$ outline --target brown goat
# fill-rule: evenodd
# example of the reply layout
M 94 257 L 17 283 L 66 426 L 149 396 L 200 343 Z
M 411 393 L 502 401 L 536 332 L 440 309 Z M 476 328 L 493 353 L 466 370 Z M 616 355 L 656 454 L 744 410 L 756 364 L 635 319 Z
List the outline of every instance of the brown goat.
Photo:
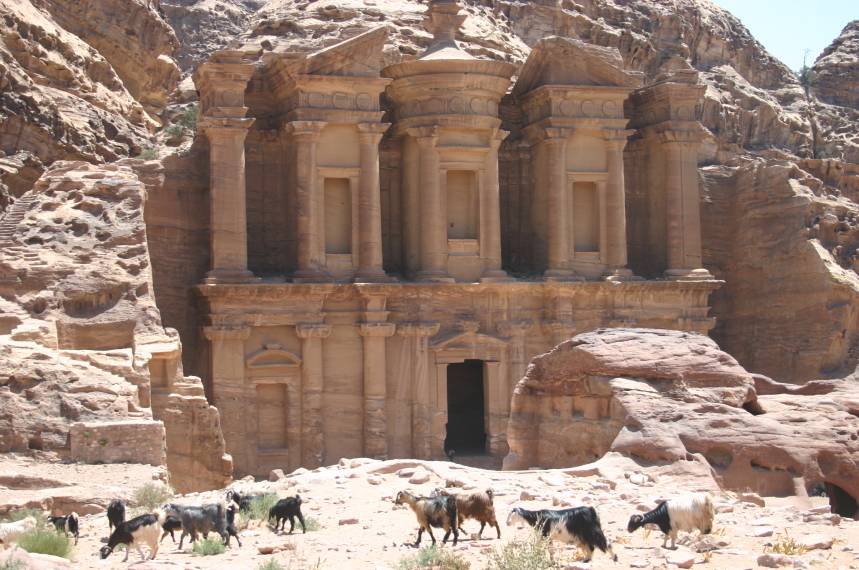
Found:
M 462 527 L 463 522 L 468 519 L 474 519 L 480 522 L 481 526 L 478 535 L 480 538 L 486 524 L 496 527 L 498 540 L 500 537 L 500 527 L 496 519 L 493 502 L 493 494 L 491 488 L 484 492 L 477 492 L 469 494 L 453 494 L 442 488 L 436 488 L 433 493 L 433 496 L 452 496 L 456 499 L 458 518 L 458 525 L 459 531 L 465 533 Z

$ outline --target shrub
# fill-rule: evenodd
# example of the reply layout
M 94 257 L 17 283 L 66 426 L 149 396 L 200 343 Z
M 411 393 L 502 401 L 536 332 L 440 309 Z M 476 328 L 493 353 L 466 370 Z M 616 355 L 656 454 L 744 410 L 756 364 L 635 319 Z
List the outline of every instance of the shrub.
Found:
M 192 135 L 196 133 L 196 123 L 199 109 L 197 103 L 185 110 L 181 119 L 175 123 L 164 128 L 164 132 L 174 138 L 179 138 L 188 134 Z
M 250 518 L 267 521 L 270 508 L 274 506 L 278 502 L 279 498 L 276 493 L 267 493 L 253 498 L 250 504 L 249 510 Z
M 491 552 L 488 557 L 487 570 L 548 570 L 554 566 L 549 556 L 549 539 L 541 537 L 539 541 L 531 539 L 524 541 L 519 540 L 508 543 L 502 549 Z
M 308 516 L 304 518 L 305 528 L 307 532 L 314 532 L 322 530 L 324 528 L 321 524 L 316 518 Z M 300 523 L 296 520 L 296 529 L 300 527 Z
M 284 566 L 277 562 L 277 559 L 271 558 L 266 561 L 259 564 L 256 568 L 256 570 L 285 570 Z
M 157 150 L 153 148 L 147 149 L 143 151 L 135 158 L 143 160 L 154 160 L 158 159 L 159 155 Z
M 39 525 L 33 530 L 23 534 L 19 538 L 18 543 L 19 547 L 28 552 L 33 553 L 47 554 L 64 558 L 71 560 L 71 556 L 73 551 L 73 547 L 69 539 L 65 534 L 56 532 L 55 528 Z
M 193 554 L 199 556 L 206 556 L 223 554 L 226 551 L 226 547 L 222 541 L 218 539 L 211 539 L 208 538 L 195 541 L 192 546 Z
M 431 568 L 434 570 L 468 570 L 470 567 L 470 563 L 464 559 L 461 554 L 455 554 L 436 545 L 432 545 L 421 549 L 418 553 L 411 555 L 402 557 L 398 563 L 399 570 L 416 570 L 426 568 Z
M 38 521 L 42 519 L 43 514 L 41 510 L 29 507 L 27 507 L 7 513 L 4 518 L 0 519 L 1 522 L 13 522 L 21 520 L 28 517 L 34 517 Z
M 144 514 L 162 506 L 173 499 L 174 493 L 172 487 L 162 483 L 148 482 L 136 489 L 133 495 L 138 507 L 144 510 Z

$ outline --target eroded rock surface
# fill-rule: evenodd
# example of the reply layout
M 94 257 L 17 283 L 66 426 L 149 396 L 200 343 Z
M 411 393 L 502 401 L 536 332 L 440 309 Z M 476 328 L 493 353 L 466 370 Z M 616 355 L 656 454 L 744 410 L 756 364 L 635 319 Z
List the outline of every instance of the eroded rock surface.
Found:
M 152 279 L 143 218 L 145 187 L 129 164 L 140 167 L 141 160 L 99 167 L 80 162 L 56 162 L 31 192 L 21 198 L 0 225 L 0 238 L 5 239 L 0 250 L 0 291 L 3 295 L 0 338 L 0 450 L 21 451 L 30 448 L 69 453 L 69 428 L 73 422 L 108 422 L 135 419 L 163 419 L 167 433 L 168 467 L 177 478 L 177 486 L 187 490 L 221 486 L 231 479 L 231 459 L 225 454 L 218 413 L 206 403 L 199 379 L 182 375 L 181 346 L 176 331 L 163 328 L 152 293 Z
M 751 489 L 763 495 L 806 496 L 806 489 L 818 481 L 834 485 L 850 497 L 859 497 L 859 483 L 853 475 L 853 466 L 859 457 L 859 444 L 854 436 L 859 424 L 855 414 L 859 395 L 859 382 L 854 379 L 819 381 L 799 390 L 764 378 L 758 380 L 765 395 L 756 393 L 756 380 L 709 338 L 690 332 L 647 329 L 603 329 L 577 336 L 532 361 L 514 393 L 508 435 L 510 454 L 505 458 L 504 469 L 523 469 L 535 466 L 559 468 L 588 464 L 612 451 L 645 464 L 658 464 L 706 461 L 720 485 L 726 489 Z M 845 498 L 844 508 L 856 513 L 856 503 Z
M 815 92 L 823 101 L 837 105 L 859 109 L 859 20 L 854 20 L 845 27 L 838 38 L 818 57 L 813 66 L 818 78 L 818 85 Z

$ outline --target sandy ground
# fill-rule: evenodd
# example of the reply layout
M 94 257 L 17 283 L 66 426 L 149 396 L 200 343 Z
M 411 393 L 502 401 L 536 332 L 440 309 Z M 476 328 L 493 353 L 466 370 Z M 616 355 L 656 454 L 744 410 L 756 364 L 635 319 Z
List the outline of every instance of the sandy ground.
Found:
M 810 513 L 783 500 L 773 507 L 740 502 L 734 494 L 722 493 L 714 496 L 718 509 L 714 534 L 707 538 L 717 548 L 709 554 L 695 552 L 686 545 L 698 543 L 686 534 L 676 551 L 661 548 L 661 532 L 642 529 L 631 535 L 625 530 L 630 515 L 655 507 L 656 501 L 695 489 L 684 488 L 681 481 L 643 481 L 640 475 L 611 481 L 594 477 L 573 477 L 557 471 L 496 472 L 437 462 L 424 462 L 413 476 L 415 462 L 393 461 L 354 468 L 331 468 L 281 479 L 278 483 L 239 481 L 231 485 L 247 492 L 275 491 L 284 496 L 300 494 L 304 516 L 316 519 L 323 526 L 318 532 L 275 534 L 270 527 L 253 523 L 241 533 L 242 547 L 235 545 L 221 556 L 192 556 L 187 541 L 182 551 L 167 537 L 161 545 L 154 568 L 252 569 L 273 557 L 289 570 L 325 568 L 367 570 L 395 568 L 402 557 L 418 552 L 413 546 L 417 528 L 416 518 L 409 508 L 394 507 L 392 500 L 401 489 L 428 496 L 433 488 L 458 479 L 457 484 L 478 489 L 493 488 L 502 539 L 497 541 L 495 529 L 486 528 L 480 541 L 463 536 L 455 547 L 449 541 L 445 548 L 462 555 L 474 570 L 487 567 L 489 553 L 512 540 L 528 540 L 530 529 L 504 524 L 512 506 L 536 509 L 588 504 L 597 508 L 605 532 L 620 560 L 616 567 L 604 553 L 597 552 L 590 568 L 673 568 L 691 563 L 699 569 L 741 569 L 758 567 L 758 556 L 770 548 L 766 545 L 783 543 L 789 538 L 801 541 L 815 534 L 835 541 L 830 548 L 809 550 L 792 562 L 792 567 L 857 568 L 859 563 L 852 547 L 859 547 L 859 523 L 847 518 L 834 525 L 819 513 Z M 15 471 L 67 480 L 102 493 L 121 487 L 124 494 L 152 479 L 150 465 L 67 465 L 37 461 L 14 455 L 0 456 L 0 473 Z M 82 516 L 81 535 L 71 567 L 78 569 L 126 568 L 140 557 L 134 550 L 125 565 L 121 551 L 102 561 L 96 554 L 108 537 L 108 525 L 104 513 Z M 561 547 L 555 552 L 561 568 L 589 568 L 574 563 L 582 554 L 570 547 Z M 176 502 L 195 504 L 210 502 L 221 492 L 177 497 Z M 283 551 L 266 555 L 258 553 L 260 545 L 279 546 Z M 463 526 L 468 533 L 476 533 L 480 523 L 468 520 Z M 11 494 L 25 493 L 0 489 L 0 503 Z M 826 499 L 818 498 L 815 505 L 826 505 Z M 408 482 L 426 477 L 425 484 Z M 820 520 L 802 521 L 813 514 Z M 444 531 L 434 532 L 439 543 Z M 425 533 L 423 545 L 431 543 Z M 138 562 L 133 567 L 141 570 L 144 566 Z

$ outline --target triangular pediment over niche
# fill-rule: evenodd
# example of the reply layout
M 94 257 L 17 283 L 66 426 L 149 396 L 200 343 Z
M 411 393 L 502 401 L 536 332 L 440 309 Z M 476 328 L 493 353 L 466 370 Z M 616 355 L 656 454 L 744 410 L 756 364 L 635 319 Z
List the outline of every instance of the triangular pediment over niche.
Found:
M 641 86 L 644 77 L 642 73 L 623 70 L 623 61 L 617 49 L 592 45 L 581 41 L 553 36 L 537 41 L 528 58 L 519 71 L 519 77 L 513 90 L 513 95 L 518 98 L 540 87 L 547 85 L 625 87 L 631 89 Z
M 382 26 L 316 52 L 303 59 L 297 60 L 289 65 L 288 72 L 296 74 L 378 78 L 381 67 L 381 53 L 388 38 L 390 31 L 388 27 Z

